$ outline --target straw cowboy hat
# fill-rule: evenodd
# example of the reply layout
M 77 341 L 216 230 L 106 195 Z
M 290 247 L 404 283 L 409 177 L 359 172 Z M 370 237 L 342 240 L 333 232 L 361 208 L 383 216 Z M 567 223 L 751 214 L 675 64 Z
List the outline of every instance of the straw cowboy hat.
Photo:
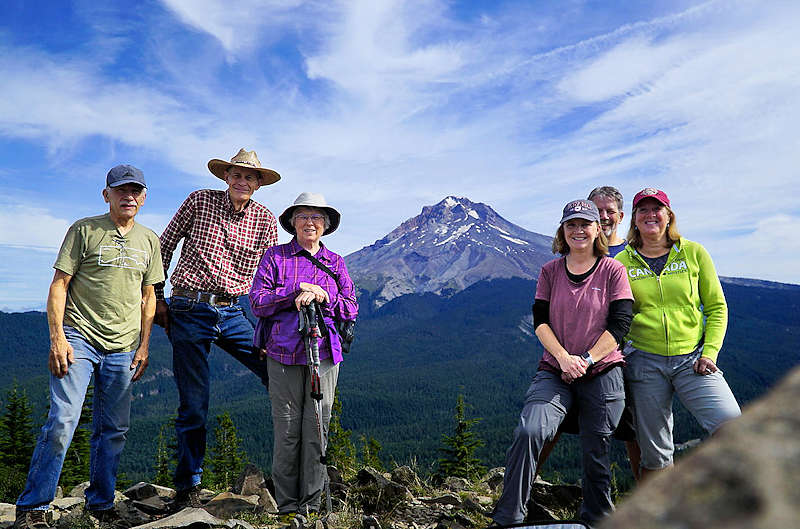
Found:
M 323 210 L 327 213 L 330 223 L 329 227 L 324 231 L 323 236 L 333 232 L 338 228 L 341 218 L 341 214 L 335 209 L 328 205 L 323 195 L 319 193 L 303 192 L 297 198 L 292 205 L 287 208 L 279 217 L 279 221 L 282 227 L 292 235 L 296 234 L 294 226 L 292 224 L 292 215 L 295 209 L 302 207 L 311 207 Z
M 217 159 L 213 159 L 208 162 L 208 167 L 211 173 L 220 179 L 225 180 L 225 171 L 233 166 L 254 170 L 259 173 L 259 185 L 267 185 L 275 183 L 280 179 L 280 175 L 274 170 L 262 167 L 255 151 L 247 151 L 242 147 L 239 152 L 228 161 Z

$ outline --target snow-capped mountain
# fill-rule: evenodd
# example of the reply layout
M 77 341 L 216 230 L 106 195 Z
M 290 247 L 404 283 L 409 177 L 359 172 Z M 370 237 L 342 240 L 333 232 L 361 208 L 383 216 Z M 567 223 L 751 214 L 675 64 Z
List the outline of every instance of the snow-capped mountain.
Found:
M 468 199 L 449 196 L 436 205 L 423 207 L 421 214 L 406 221 L 386 236 L 373 244 L 347 256 L 346 261 L 351 275 L 360 289 L 369 291 L 378 306 L 398 296 L 409 293 L 433 292 L 439 294 L 449 294 L 462 290 L 475 282 L 487 279 L 517 277 L 536 279 L 542 264 L 553 258 L 551 247 L 552 238 L 528 231 L 505 220 L 486 204 L 472 202 Z

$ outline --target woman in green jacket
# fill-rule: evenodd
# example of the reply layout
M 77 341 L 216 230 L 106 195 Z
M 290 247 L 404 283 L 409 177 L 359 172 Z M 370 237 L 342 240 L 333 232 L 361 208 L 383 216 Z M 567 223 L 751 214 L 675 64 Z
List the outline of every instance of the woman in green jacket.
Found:
M 725 422 L 741 415 L 739 406 L 716 363 L 727 327 L 727 304 L 713 263 L 707 251 L 699 244 L 680 237 L 667 194 L 660 190 L 647 187 L 634 196 L 630 228 L 627 238 L 629 244 L 616 258 L 625 265 L 634 296 L 633 319 L 627 338 L 625 377 L 629 385 L 634 408 L 637 434 L 642 453 L 642 476 L 672 465 L 674 448 L 672 434 L 672 400 L 675 393 L 707 432 L 713 433 Z

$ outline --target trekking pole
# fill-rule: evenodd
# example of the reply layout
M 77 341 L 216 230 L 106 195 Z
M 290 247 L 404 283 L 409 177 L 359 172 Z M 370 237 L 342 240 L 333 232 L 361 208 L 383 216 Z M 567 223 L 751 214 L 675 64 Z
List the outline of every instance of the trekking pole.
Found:
M 322 314 L 316 301 L 312 301 L 309 305 L 303 307 L 306 313 L 307 325 L 307 336 L 306 342 L 307 361 L 309 366 L 311 379 L 311 397 L 315 401 L 314 406 L 317 429 L 321 450 L 320 463 L 322 467 L 324 479 L 324 487 L 326 498 L 326 507 L 329 515 L 332 511 L 332 504 L 329 479 L 327 469 L 326 442 L 322 425 L 322 395 L 319 371 L 320 365 L 318 339 L 320 335 L 319 319 L 321 319 Z

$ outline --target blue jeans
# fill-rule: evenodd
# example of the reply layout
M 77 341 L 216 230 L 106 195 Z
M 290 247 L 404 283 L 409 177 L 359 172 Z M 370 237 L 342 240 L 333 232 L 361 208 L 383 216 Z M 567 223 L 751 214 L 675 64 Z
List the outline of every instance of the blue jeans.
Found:
M 178 490 L 184 490 L 200 484 L 204 457 L 206 449 L 207 423 L 210 388 L 209 357 L 212 344 L 217 345 L 239 361 L 258 376 L 266 386 L 268 382 L 266 364 L 253 349 L 254 327 L 238 304 L 226 307 L 197 302 L 183 297 L 172 296 L 169 306 L 169 336 L 173 349 L 173 369 L 180 400 L 176 422 L 176 434 L 178 445 L 178 460 L 175 477 L 175 485 Z
M 130 367 L 135 352 L 109 353 L 88 342 L 78 330 L 65 325 L 64 329 L 67 341 L 73 347 L 74 361 L 63 378 L 50 377 L 50 408 L 48 418 L 42 429 L 35 447 L 25 487 L 17 502 L 18 510 L 46 510 L 55 495 L 65 456 L 80 418 L 81 410 L 90 380 L 94 374 L 93 431 L 90 440 L 90 485 L 85 492 L 87 508 L 91 510 L 105 510 L 113 507 L 117 470 L 121 453 L 125 444 L 130 421 L 132 371 Z

